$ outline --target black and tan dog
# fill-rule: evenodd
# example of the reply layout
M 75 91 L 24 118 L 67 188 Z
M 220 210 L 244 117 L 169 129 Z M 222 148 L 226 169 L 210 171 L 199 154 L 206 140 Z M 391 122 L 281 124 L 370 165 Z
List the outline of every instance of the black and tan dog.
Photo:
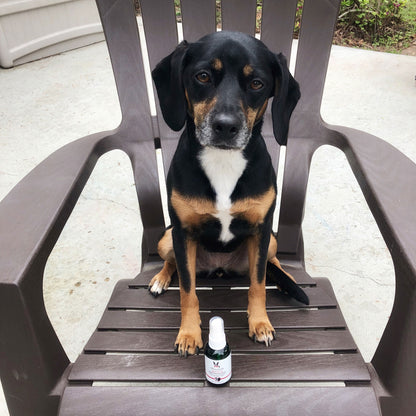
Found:
M 173 53 L 161 61 L 152 73 L 164 118 L 171 129 L 178 131 L 186 124 L 168 173 L 167 186 L 171 224 L 158 244 L 159 254 L 165 261 L 163 269 L 151 281 L 148 288 L 155 296 L 166 290 L 176 269 L 179 275 L 182 320 L 176 343 L 180 355 L 196 354 L 203 347 L 200 325 L 199 304 L 196 292 L 196 275 L 200 270 L 242 273 L 249 273 L 248 311 L 249 337 L 269 345 L 276 335 L 267 315 L 265 283 L 266 267 L 275 273 L 279 287 L 304 303 L 308 303 L 308 298 L 289 275 L 283 271 L 276 257 L 277 243 L 272 231 L 272 220 L 276 196 L 276 176 L 261 133 L 262 120 L 269 98 L 273 96 L 272 113 L 275 137 L 280 144 L 286 144 L 290 116 L 300 96 L 298 84 L 290 74 L 284 57 L 270 52 L 263 43 L 253 37 L 235 32 L 216 32 L 194 43 L 181 42 Z

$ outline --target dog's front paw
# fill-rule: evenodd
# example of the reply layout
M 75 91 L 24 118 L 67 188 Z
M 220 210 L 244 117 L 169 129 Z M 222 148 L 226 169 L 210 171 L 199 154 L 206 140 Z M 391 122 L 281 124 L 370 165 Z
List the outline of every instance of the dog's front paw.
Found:
M 151 294 L 156 297 L 166 292 L 169 286 L 171 281 L 171 277 L 166 273 L 165 274 L 162 269 L 162 271 L 153 277 L 148 286 L 148 288 Z
M 276 333 L 267 316 L 263 319 L 249 319 L 249 337 L 253 339 L 256 342 L 264 342 L 266 346 L 270 346 L 272 342 L 276 337 Z
M 199 354 L 199 352 L 203 347 L 200 325 L 197 326 L 180 328 L 178 335 L 175 342 L 175 349 L 181 357 L 186 357 L 189 355 Z

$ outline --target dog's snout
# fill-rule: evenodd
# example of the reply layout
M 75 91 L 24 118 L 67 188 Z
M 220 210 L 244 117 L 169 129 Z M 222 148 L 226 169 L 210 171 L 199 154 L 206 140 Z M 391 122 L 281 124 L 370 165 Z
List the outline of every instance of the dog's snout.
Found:
M 235 115 L 231 113 L 218 113 L 214 118 L 212 123 L 212 127 L 217 140 L 226 141 L 232 139 L 236 136 L 239 131 L 241 127 L 241 122 L 239 118 Z

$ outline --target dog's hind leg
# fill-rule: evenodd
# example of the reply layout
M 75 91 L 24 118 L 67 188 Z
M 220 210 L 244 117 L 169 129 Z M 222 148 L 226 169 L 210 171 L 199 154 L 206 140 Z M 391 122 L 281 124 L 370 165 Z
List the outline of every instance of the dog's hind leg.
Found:
M 294 277 L 283 269 L 279 261 L 276 256 L 277 250 L 277 242 L 276 238 L 272 232 L 271 236 L 268 251 L 268 260 L 267 264 L 266 271 L 267 276 L 272 278 L 277 284 L 278 289 L 283 292 L 285 292 L 290 296 L 302 303 L 309 305 L 309 299 L 308 297 L 301 287 L 298 286 Z
M 272 232 L 271 234 L 270 241 L 268 249 L 268 262 L 276 266 L 282 272 L 287 276 L 295 283 L 296 283 L 296 281 L 294 277 L 283 269 L 279 261 L 276 256 L 277 252 L 277 240 L 274 234 Z
M 158 252 L 160 256 L 164 261 L 163 267 L 161 271 L 153 277 L 148 286 L 149 290 L 152 295 L 157 296 L 165 292 L 168 288 L 170 284 L 173 273 L 176 271 L 176 264 L 174 252 L 173 248 L 172 235 L 172 228 L 168 228 L 161 239 L 158 244 Z

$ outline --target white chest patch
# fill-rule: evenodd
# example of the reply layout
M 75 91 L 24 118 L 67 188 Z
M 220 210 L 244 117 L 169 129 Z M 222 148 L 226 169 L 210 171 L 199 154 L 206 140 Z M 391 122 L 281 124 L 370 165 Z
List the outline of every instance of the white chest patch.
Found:
M 231 203 L 231 195 L 234 190 L 238 180 L 241 176 L 247 164 L 247 160 L 244 157 L 241 150 L 227 150 L 205 147 L 199 155 L 199 159 L 202 167 L 210 182 L 212 187 L 216 193 L 216 206 L 217 212 L 216 216 L 220 222 L 222 227 L 220 236 L 220 240 L 225 243 L 229 242 L 234 236 L 229 229 L 231 222 L 233 218 L 230 213 Z

